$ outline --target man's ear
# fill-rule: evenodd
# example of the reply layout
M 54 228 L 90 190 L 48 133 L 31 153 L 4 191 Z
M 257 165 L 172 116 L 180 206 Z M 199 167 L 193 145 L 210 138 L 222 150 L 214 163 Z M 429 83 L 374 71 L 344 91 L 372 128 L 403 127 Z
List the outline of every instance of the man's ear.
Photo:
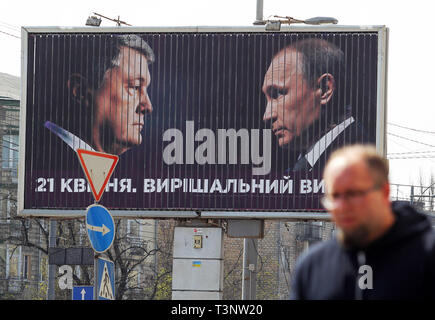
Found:
M 67 82 L 67 86 L 73 100 L 74 101 L 87 107 L 91 105 L 92 103 L 93 90 L 89 86 L 87 79 L 78 73 L 72 73 Z
M 390 194 L 391 188 L 390 190 L 390 185 L 389 183 L 385 183 L 381 188 L 382 193 L 386 203 L 390 202 Z
M 335 80 L 332 74 L 328 73 L 325 73 L 319 77 L 317 81 L 320 92 L 320 101 L 322 105 L 324 105 L 330 101 L 336 88 Z

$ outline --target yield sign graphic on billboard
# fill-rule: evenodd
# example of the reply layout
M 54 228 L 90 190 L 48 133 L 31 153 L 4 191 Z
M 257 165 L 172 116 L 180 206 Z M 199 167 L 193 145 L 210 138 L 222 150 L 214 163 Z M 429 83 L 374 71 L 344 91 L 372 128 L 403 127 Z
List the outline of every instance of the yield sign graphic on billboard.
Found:
M 112 155 L 110 154 L 82 149 L 77 149 L 77 153 L 81 164 L 96 201 L 99 201 L 112 174 L 118 162 L 119 158 L 117 155 Z

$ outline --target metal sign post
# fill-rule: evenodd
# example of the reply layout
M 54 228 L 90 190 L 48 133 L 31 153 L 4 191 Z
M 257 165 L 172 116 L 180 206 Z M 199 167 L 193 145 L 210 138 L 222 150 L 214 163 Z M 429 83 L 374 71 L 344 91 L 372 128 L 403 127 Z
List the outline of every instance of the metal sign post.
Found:
M 242 286 L 242 300 L 255 300 L 256 294 L 256 288 L 257 256 L 258 239 L 254 239 L 244 238 L 244 257 L 243 261 Z
M 48 288 L 47 299 L 50 300 L 55 300 L 55 275 L 57 266 L 54 264 L 49 264 L 49 271 Z M 57 221 L 55 220 L 51 220 L 50 223 L 49 243 L 49 247 L 52 248 L 56 247 L 56 243 Z
M 105 188 L 119 160 L 119 156 L 104 153 L 91 151 L 82 149 L 78 149 L 77 154 L 93 194 L 95 200 L 95 204 L 88 206 L 86 213 L 86 225 L 88 238 L 95 253 L 94 258 L 94 281 L 93 300 L 115 300 L 115 294 L 114 269 L 114 262 L 100 258 L 97 254 L 106 252 L 112 246 L 115 235 L 115 226 L 113 218 L 109 211 L 103 206 L 98 204 L 105 190 Z
M 113 218 L 106 208 L 97 204 L 95 204 L 88 207 L 86 218 L 86 222 L 88 237 L 95 253 L 94 258 L 94 287 L 95 287 L 93 295 L 94 300 L 104 299 L 107 300 L 115 300 L 114 268 L 114 263 L 103 259 L 99 258 L 98 253 L 102 253 L 108 250 L 112 246 L 115 235 L 115 227 Z M 100 288 L 103 282 L 103 288 L 101 292 Z M 105 261 L 103 266 L 101 265 L 101 261 Z M 107 268 L 106 262 L 109 266 Z

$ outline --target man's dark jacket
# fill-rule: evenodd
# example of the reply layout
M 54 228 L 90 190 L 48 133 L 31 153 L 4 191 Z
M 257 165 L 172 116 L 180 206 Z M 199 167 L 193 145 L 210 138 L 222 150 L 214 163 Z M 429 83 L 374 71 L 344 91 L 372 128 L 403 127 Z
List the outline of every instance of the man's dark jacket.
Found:
M 381 237 L 363 249 L 345 247 L 335 238 L 325 242 L 314 245 L 297 263 L 290 294 L 290 299 L 307 299 L 311 300 L 336 299 L 340 300 L 357 299 L 369 300 L 376 299 L 435 299 L 435 232 L 428 218 L 409 205 L 393 203 L 393 211 L 397 219 L 392 227 Z M 364 288 L 370 282 L 366 281 L 369 274 L 366 267 L 360 269 L 361 265 L 371 266 L 373 289 Z

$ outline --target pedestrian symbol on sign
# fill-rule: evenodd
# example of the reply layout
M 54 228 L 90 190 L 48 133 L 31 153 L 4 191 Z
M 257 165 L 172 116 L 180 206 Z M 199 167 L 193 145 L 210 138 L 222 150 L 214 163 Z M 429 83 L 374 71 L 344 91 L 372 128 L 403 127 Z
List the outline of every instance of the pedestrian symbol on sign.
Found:
M 114 262 L 100 258 L 98 258 L 98 264 L 97 268 L 98 272 L 98 280 L 97 284 L 98 300 L 115 300 L 115 295 Z
M 113 293 L 113 291 L 109 274 L 107 266 L 107 263 L 105 263 L 102 278 L 101 284 L 100 285 L 99 296 L 105 298 L 105 299 L 114 300 Z

